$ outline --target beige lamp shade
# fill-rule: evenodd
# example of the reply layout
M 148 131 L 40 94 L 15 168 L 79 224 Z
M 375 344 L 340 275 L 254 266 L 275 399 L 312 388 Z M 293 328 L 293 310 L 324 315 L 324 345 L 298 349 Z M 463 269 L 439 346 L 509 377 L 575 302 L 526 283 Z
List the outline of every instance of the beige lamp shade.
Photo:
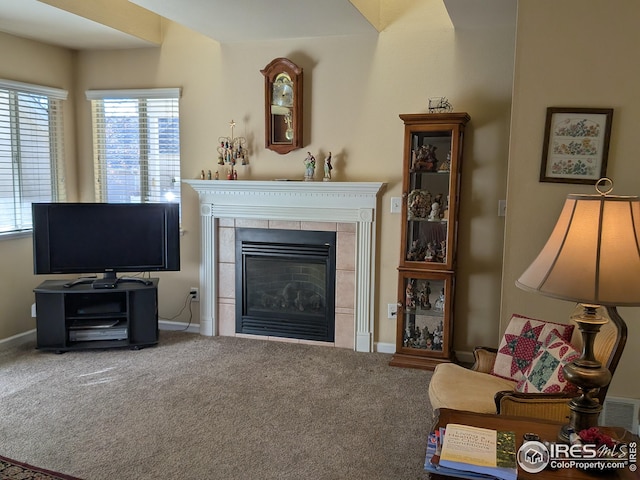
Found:
M 516 282 L 517 287 L 547 296 L 587 304 L 618 306 L 640 306 L 640 200 L 636 197 L 628 197 L 608 195 L 583 195 L 569 194 L 553 232 L 540 254 Z

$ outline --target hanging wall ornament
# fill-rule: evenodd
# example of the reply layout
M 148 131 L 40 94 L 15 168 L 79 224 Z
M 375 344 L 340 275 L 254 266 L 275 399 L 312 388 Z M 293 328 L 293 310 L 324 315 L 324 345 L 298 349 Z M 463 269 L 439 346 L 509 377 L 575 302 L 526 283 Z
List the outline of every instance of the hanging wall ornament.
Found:
M 231 137 L 219 137 L 218 142 L 218 164 L 235 166 L 236 164 L 247 165 L 248 163 L 248 152 L 246 146 L 246 139 L 243 137 L 234 137 L 233 131 L 236 124 L 232 119 L 230 123 L 231 133 Z

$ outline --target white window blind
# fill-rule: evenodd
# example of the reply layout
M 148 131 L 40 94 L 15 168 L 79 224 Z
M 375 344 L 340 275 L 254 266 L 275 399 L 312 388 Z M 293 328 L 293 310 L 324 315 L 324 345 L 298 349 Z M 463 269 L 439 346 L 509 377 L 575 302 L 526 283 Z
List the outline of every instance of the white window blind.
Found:
M 87 98 L 91 101 L 92 111 L 94 165 L 96 201 L 112 203 L 143 203 L 180 202 L 180 136 L 179 105 L 180 89 L 119 90 L 111 91 L 86 91 Z
M 65 201 L 63 135 L 63 113 L 62 102 L 67 98 L 67 92 L 63 90 L 0 79 L 0 234 L 24 231 L 32 229 L 31 206 L 33 202 Z

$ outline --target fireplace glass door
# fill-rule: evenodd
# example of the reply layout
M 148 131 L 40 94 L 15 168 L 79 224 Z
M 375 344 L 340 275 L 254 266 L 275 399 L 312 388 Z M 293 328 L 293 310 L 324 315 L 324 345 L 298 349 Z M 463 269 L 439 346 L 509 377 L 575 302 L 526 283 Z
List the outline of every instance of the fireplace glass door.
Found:
M 236 229 L 236 332 L 241 333 L 333 342 L 335 327 L 335 232 L 318 232 L 265 229 Z

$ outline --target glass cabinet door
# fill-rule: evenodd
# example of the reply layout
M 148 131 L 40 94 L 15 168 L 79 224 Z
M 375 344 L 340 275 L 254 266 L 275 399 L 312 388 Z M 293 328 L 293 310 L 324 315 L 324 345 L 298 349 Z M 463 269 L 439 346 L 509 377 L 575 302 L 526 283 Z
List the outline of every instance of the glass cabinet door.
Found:
M 438 270 L 453 270 L 455 257 L 461 150 L 459 145 L 462 129 L 459 124 L 452 122 L 448 124 L 408 123 L 405 128 L 405 135 L 403 193 L 403 238 L 401 264 L 418 268 L 424 268 Z M 411 114 L 411 120 L 419 121 L 422 116 L 417 119 Z
M 453 288 L 453 277 L 450 273 L 433 272 L 421 273 L 401 272 L 402 280 L 399 285 L 399 297 L 403 295 L 403 301 L 398 304 L 398 320 L 401 325 L 401 335 L 397 347 L 397 351 L 414 355 L 446 358 L 450 356 L 452 343 L 450 321 L 451 304 Z
M 406 196 L 406 235 L 404 248 L 406 253 L 403 259 L 407 262 L 425 262 L 432 263 L 431 268 L 451 268 L 451 262 L 447 255 L 450 242 L 449 227 L 449 212 L 451 200 L 451 132 L 413 132 L 411 134 L 411 151 L 406 161 L 409 161 Z

